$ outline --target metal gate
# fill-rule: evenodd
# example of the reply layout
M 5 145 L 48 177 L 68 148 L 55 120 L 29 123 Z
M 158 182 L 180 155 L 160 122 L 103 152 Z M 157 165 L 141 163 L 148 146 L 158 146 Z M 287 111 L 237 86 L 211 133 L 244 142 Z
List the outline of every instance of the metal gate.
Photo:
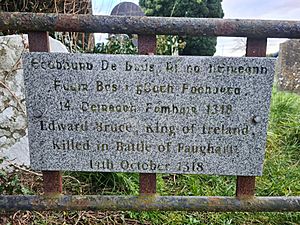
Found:
M 49 52 L 49 39 L 48 32 L 55 31 L 86 32 L 138 34 L 139 54 L 150 55 L 156 52 L 156 34 L 202 36 L 247 37 L 246 57 L 266 57 L 267 38 L 300 38 L 300 22 L 296 21 L 249 20 L 229 19 L 176 18 L 151 17 L 132 17 L 50 14 L 15 13 L 0 13 L 0 31 L 11 30 L 29 33 L 29 48 L 31 52 Z M 112 196 L 90 195 L 83 196 L 73 195 L 69 196 L 61 194 L 62 190 L 62 177 L 60 171 L 43 171 L 44 196 L 31 195 L 18 196 L 14 195 L 0 195 L 0 210 L 10 211 L 23 210 L 34 210 L 38 211 L 51 210 L 130 210 L 145 211 L 153 210 L 176 211 L 211 211 L 215 212 L 258 211 L 300 211 L 300 197 L 255 197 L 255 177 L 243 176 L 236 176 L 236 197 L 170 196 L 160 196 L 156 194 L 156 174 L 140 174 L 140 196 Z

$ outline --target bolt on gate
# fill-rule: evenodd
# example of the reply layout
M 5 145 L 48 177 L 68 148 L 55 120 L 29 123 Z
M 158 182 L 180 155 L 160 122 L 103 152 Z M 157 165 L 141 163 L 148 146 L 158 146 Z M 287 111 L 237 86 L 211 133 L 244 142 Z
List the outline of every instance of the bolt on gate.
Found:
M 162 34 L 169 35 L 214 36 L 247 37 L 246 57 L 266 57 L 267 38 L 300 38 L 300 21 L 245 20 L 233 19 L 174 18 L 152 17 L 134 17 L 52 14 L 14 13 L 6 13 L 0 12 L 0 30 L 12 30 L 29 33 L 29 52 L 49 52 L 49 44 L 48 33 L 53 31 L 103 33 L 138 34 L 138 50 L 140 55 L 154 55 L 156 51 L 156 35 Z M 300 211 L 300 197 L 255 197 L 255 176 L 236 176 L 236 197 L 200 196 L 162 196 L 156 195 L 156 173 L 140 173 L 140 196 L 103 196 L 95 195 L 91 196 L 62 195 L 62 177 L 60 171 L 43 171 L 44 196 L 33 195 L 29 196 L 0 196 L 0 209 L 5 211 L 28 210 L 130 210 L 150 210 L 181 211 L 211 211 L 215 212 L 244 211 Z

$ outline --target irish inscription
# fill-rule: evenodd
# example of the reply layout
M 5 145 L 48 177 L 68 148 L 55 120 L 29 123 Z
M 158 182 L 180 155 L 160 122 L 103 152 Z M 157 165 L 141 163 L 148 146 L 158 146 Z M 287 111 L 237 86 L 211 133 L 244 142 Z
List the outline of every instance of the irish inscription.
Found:
M 263 162 L 270 100 L 274 71 L 274 60 L 269 58 L 233 58 L 199 57 L 143 56 L 106 55 L 29 53 L 24 55 L 24 78 L 26 87 L 27 107 L 29 122 L 29 136 L 31 164 L 34 169 L 46 170 L 105 171 L 156 173 L 219 174 L 224 175 L 261 175 Z

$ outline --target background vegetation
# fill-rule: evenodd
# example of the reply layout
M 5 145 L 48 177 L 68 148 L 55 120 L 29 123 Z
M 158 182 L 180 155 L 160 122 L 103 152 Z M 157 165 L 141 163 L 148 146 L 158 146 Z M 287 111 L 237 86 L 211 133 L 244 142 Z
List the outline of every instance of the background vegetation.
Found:
M 256 196 L 300 196 L 299 176 L 300 172 L 300 158 L 299 154 L 300 144 L 300 96 L 295 94 L 280 92 L 274 88 L 273 92 L 269 124 L 266 154 L 263 176 L 257 177 Z M 78 212 L 18 212 L 14 214 L 0 214 L 0 224 L 107 224 L 224 224 L 280 224 L 293 225 L 300 224 L 300 213 L 214 213 L 196 212 L 192 213 L 182 212 L 101 212 L 82 211 Z M 158 191 L 159 195 L 208 196 L 235 196 L 235 176 L 190 175 L 160 174 L 157 179 Z M 63 177 L 64 185 L 64 194 L 122 194 L 138 195 L 138 174 L 120 173 L 109 173 L 65 172 Z M 22 168 L 13 166 L 14 171 L 10 172 L 0 171 L 0 194 L 42 194 L 41 183 L 41 174 Z
M 143 8 L 146 15 L 149 16 L 177 17 L 184 17 L 207 18 L 223 18 L 224 15 L 221 4 L 222 0 L 140 0 L 139 5 Z M 185 48 L 179 48 L 179 55 L 196 55 L 209 56 L 214 54 L 216 50 L 216 46 L 217 42 L 215 37 L 179 37 L 179 42 L 185 43 Z
M 91 0 L 42 0 L 44 1 L 36 0 L 0 0 L 0 11 L 7 12 L 23 12 L 46 13 L 53 13 L 76 14 L 92 14 Z M 54 38 L 60 40 L 68 49 L 71 52 L 91 51 L 94 47 L 94 39 L 93 35 L 85 33 L 71 32 L 54 32 L 49 34 Z M 12 31 L 7 31 L 2 33 L 2 35 L 13 34 L 16 32 Z

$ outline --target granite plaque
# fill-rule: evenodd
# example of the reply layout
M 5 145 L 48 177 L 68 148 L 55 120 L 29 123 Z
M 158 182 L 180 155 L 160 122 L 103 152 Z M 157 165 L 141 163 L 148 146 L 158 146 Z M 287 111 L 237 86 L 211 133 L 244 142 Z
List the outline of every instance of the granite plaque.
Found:
M 46 53 L 29 53 L 24 55 L 24 77 L 26 88 L 27 109 L 29 121 L 29 138 L 31 166 L 35 169 L 48 170 L 126 172 L 208 174 L 255 176 L 262 174 L 270 100 L 274 73 L 274 59 L 268 58 L 181 57 L 163 56 L 146 56 Z

